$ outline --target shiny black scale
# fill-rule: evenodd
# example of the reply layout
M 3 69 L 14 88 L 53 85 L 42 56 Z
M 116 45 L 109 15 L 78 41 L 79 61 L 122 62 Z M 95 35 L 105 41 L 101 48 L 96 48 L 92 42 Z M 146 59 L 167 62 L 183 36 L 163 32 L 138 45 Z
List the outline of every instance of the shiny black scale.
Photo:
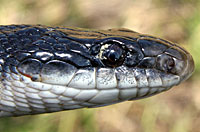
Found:
M 67 39 L 67 33 L 66 35 L 57 31 L 50 31 L 53 29 L 40 28 L 36 26 L 37 27 L 27 26 L 2 26 L 0 29 L 0 48 L 1 58 L 2 58 L 7 61 L 4 62 L 9 62 L 7 55 L 9 55 L 9 58 L 13 58 L 21 62 L 26 60 L 28 58 L 36 59 L 40 61 L 42 63 L 44 63 L 50 60 L 56 59 L 60 60 L 60 59 L 73 64 L 78 67 L 82 67 L 89 66 L 91 65 L 89 59 L 85 58 L 90 56 L 87 51 L 88 49 L 83 45 L 74 41 L 72 42 L 71 40 Z M 69 55 L 70 53 L 71 57 L 64 57 L 62 56 Z M 18 66 L 18 63 L 14 64 Z

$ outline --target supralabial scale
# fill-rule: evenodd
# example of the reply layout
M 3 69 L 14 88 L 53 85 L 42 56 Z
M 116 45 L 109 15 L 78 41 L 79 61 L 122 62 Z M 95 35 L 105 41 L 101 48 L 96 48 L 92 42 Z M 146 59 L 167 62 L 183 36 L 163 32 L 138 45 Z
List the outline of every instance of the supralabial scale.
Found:
M 51 27 L 39 25 L 9 25 L 7 26 L 0 26 L 0 113 L 0 117 L 9 116 L 18 116 L 54 112 L 66 110 L 70 110 L 87 107 L 96 107 L 108 105 L 124 101 L 134 100 L 151 96 L 162 92 L 168 90 L 172 87 L 179 84 L 191 76 L 194 69 L 194 63 L 191 55 L 186 50 L 172 42 L 155 37 L 139 33 L 126 29 L 92 30 L 76 28 L 62 27 Z

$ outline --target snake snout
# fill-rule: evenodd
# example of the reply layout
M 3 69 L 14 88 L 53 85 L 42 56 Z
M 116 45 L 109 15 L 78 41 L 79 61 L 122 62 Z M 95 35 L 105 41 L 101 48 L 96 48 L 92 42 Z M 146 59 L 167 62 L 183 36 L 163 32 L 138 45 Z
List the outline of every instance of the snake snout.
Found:
M 186 80 L 187 79 L 191 76 L 194 70 L 195 66 L 194 61 L 192 57 L 188 52 L 186 55 L 187 59 L 185 61 L 187 65 L 186 66 L 183 71 L 180 75 L 182 81 Z
M 192 74 L 194 70 L 194 62 L 192 57 L 186 50 L 182 48 L 177 45 L 175 46 L 174 46 L 170 48 L 165 51 L 165 54 L 170 56 L 172 57 L 172 61 L 168 61 L 167 64 L 169 67 L 169 72 L 172 72 L 170 73 L 175 74 L 179 76 L 180 78 L 180 82 L 181 82 L 189 78 Z

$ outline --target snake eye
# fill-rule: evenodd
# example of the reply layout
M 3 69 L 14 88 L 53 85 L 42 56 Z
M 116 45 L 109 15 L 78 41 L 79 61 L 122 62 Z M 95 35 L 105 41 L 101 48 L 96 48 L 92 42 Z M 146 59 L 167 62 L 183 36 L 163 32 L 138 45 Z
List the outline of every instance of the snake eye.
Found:
M 108 46 L 103 50 L 101 57 L 102 58 L 102 62 L 107 66 L 114 67 L 121 65 L 123 62 L 125 57 L 125 53 L 121 46 L 117 44 L 113 44 Z

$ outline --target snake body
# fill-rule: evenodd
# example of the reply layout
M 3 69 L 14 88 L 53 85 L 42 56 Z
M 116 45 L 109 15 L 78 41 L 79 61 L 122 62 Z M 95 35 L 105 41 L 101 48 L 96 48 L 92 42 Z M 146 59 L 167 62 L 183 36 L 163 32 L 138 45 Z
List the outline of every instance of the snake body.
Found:
M 0 117 L 7 116 L 16 116 L 45 113 L 88 107 L 96 107 L 103 106 L 129 100 L 133 100 L 148 97 L 159 93 L 165 91 L 187 79 L 192 73 L 194 69 L 194 63 L 190 54 L 185 50 L 179 46 L 171 42 L 155 37 L 135 32 L 131 30 L 125 29 L 92 30 L 77 28 L 55 27 L 51 27 L 39 25 L 10 25 L 6 26 L 0 26 L 0 113 Z

